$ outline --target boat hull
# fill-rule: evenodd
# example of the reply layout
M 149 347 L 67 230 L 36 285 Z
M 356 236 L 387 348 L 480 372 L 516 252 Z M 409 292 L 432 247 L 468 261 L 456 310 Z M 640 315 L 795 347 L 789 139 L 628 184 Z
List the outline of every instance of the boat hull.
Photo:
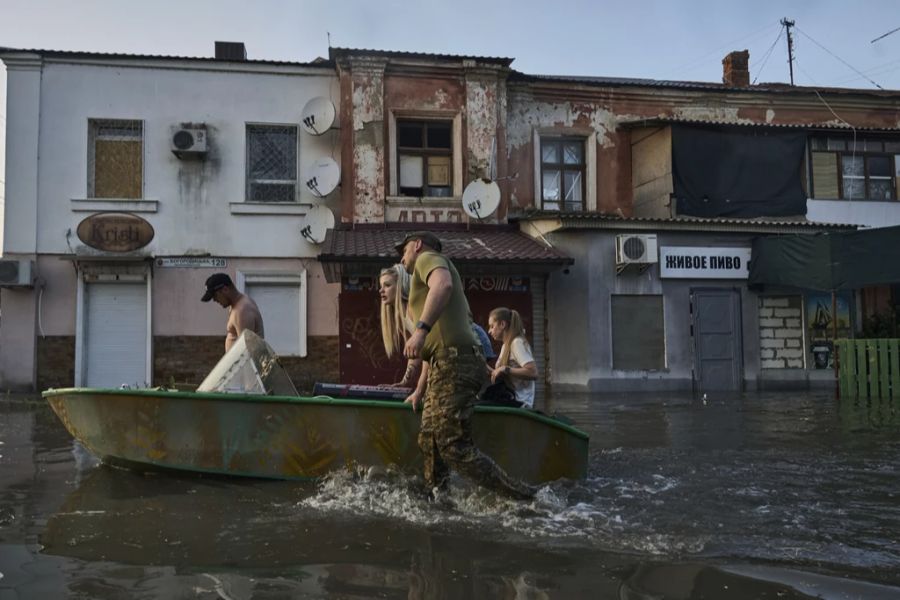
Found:
M 408 405 L 393 401 L 338 399 L 145 390 L 50 389 L 43 394 L 70 434 L 103 461 L 114 464 L 273 479 L 305 479 L 321 477 L 334 470 L 354 466 L 395 466 L 408 471 L 420 471 L 422 463 L 417 443 L 419 417 Z M 533 483 L 586 476 L 589 437 L 579 430 L 531 411 L 499 407 L 477 407 L 473 422 L 473 434 L 476 444 L 512 475 Z

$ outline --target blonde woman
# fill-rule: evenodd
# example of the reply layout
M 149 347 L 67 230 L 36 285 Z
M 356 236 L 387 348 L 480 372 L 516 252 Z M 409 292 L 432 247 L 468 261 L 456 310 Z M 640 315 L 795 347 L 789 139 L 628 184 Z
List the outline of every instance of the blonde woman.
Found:
M 517 311 L 504 307 L 498 307 L 490 312 L 488 324 L 488 333 L 494 340 L 502 342 L 500 354 L 491 373 L 491 382 L 505 381 L 515 392 L 516 400 L 529 408 L 534 408 L 535 384 L 538 374 L 531 348 L 525 336 L 525 332 L 521 317 Z
M 407 309 L 410 284 L 410 276 L 401 264 L 396 264 L 391 267 L 381 270 L 379 278 L 379 293 L 381 301 L 381 313 L 380 317 L 383 341 L 386 353 L 390 357 L 396 352 L 402 354 L 404 346 L 414 326 L 407 316 Z M 414 387 L 418 380 L 417 376 L 421 365 L 421 359 L 412 359 L 407 362 L 407 367 L 401 381 L 391 384 L 397 387 Z

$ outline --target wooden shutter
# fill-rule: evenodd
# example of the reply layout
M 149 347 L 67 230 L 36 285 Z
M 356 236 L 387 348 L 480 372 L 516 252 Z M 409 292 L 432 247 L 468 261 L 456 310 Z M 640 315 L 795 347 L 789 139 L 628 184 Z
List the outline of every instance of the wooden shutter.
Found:
M 833 152 L 812 152 L 812 165 L 813 197 L 820 199 L 836 199 L 840 198 L 838 181 L 838 167 L 837 154 Z

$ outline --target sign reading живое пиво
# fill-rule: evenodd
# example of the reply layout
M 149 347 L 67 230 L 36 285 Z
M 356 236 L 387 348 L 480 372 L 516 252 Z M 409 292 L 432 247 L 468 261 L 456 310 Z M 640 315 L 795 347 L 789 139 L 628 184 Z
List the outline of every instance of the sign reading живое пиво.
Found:
M 665 246 L 660 248 L 659 264 L 661 278 L 731 279 L 748 279 L 751 248 L 705 247 L 683 247 Z

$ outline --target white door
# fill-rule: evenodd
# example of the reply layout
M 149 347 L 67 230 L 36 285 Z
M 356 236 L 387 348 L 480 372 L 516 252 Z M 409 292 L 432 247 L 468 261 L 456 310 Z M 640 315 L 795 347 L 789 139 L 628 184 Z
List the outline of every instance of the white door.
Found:
M 100 282 L 86 284 L 84 304 L 85 312 L 85 386 L 95 388 L 116 388 L 123 384 L 142 386 L 147 386 L 147 331 L 148 327 L 147 302 L 147 286 L 145 282 Z

